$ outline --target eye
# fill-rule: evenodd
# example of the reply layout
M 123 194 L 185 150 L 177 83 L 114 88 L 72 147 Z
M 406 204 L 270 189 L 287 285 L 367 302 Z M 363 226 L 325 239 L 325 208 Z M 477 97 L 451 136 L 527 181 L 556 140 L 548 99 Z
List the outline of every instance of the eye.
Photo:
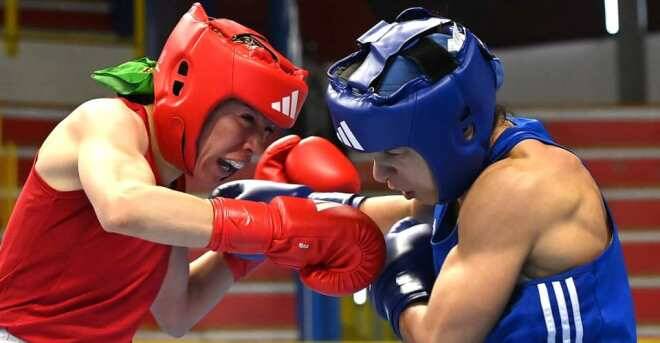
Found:
M 270 136 L 270 135 L 274 134 L 276 130 L 275 127 L 271 126 L 266 126 L 264 130 L 266 134 Z
M 253 124 L 254 124 L 256 120 L 254 116 L 248 113 L 244 113 L 240 115 L 241 119 L 248 123 Z
M 384 151 L 384 154 L 388 156 L 395 156 L 400 155 L 404 153 L 404 149 L 402 148 L 396 148 L 392 149 L 389 149 Z

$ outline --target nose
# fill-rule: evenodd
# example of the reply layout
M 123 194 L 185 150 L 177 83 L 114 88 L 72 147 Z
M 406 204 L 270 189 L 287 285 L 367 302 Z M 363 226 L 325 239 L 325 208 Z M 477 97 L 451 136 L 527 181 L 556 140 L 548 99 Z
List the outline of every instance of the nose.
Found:
M 261 154 L 265 150 L 267 141 L 266 136 L 262 133 L 255 131 L 250 134 L 247 138 L 245 142 L 245 149 L 250 151 L 253 154 Z
M 386 163 L 380 158 L 380 154 L 377 154 L 373 161 L 373 166 L 372 171 L 373 177 L 377 182 L 382 183 L 386 183 L 388 179 L 396 170 L 390 165 Z

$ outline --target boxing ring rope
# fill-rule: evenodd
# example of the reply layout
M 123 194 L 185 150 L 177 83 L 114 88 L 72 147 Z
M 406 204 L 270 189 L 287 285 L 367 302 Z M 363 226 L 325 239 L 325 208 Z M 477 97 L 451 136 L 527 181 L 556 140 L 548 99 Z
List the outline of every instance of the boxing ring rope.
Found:
M 18 38 L 19 30 L 18 9 L 19 7 L 18 0 L 5 0 L 4 21 L 5 22 L 4 29 L 5 50 L 8 56 L 12 57 L 16 55 L 18 51 Z
M 0 114 L 0 236 L 6 225 L 16 199 L 16 193 L 18 186 L 17 176 L 18 170 L 18 163 L 17 150 L 15 145 L 11 143 L 6 144 L 2 143 L 2 117 Z
M 146 11 L 146 7 L 145 0 L 133 0 L 134 12 L 134 28 L 133 32 L 134 36 L 134 53 L 135 57 L 141 57 L 145 55 L 145 43 Z

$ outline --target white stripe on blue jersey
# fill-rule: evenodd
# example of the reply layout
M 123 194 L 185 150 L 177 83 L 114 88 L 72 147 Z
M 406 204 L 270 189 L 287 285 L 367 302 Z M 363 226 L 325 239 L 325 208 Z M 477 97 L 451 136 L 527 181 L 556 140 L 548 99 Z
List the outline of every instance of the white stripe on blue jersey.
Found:
M 555 337 L 556 331 L 550 302 L 547 288 L 545 284 L 538 284 L 537 286 L 545 322 L 548 335 L 547 340 L 548 343 L 555 343 Z
M 561 285 L 559 281 L 553 281 L 552 284 L 558 307 L 560 316 L 562 331 L 562 343 L 571 343 L 570 334 L 570 327 L 566 303 Z
M 569 295 L 572 307 L 573 316 L 575 325 L 576 334 L 575 343 L 582 343 L 583 329 L 580 310 L 580 306 L 579 299 L 575 285 L 572 277 L 565 280 Z
M 544 283 L 537 285 L 542 312 L 544 316 L 547 332 L 547 343 L 554 343 L 557 335 L 557 327 L 561 325 L 561 343 L 571 343 L 571 323 L 574 327 L 575 331 L 575 343 L 582 343 L 583 331 L 578 294 L 572 277 L 563 280 L 568 291 L 570 300 L 573 317 L 572 323 L 569 317 L 566 299 L 562 288 L 561 281 L 555 281 L 551 282 L 557 312 L 559 313 L 559 323 L 555 323 L 555 319 L 553 313 L 552 303 L 550 297 L 552 296 L 548 291 L 548 286 Z

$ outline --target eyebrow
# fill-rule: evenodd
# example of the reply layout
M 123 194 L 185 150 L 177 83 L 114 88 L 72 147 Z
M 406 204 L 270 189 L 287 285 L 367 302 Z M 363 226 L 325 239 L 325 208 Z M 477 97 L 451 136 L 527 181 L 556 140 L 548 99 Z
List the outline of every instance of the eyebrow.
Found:
M 267 127 L 275 128 L 279 128 L 278 127 L 274 122 L 269 119 L 264 115 L 260 113 L 257 113 L 258 115 L 263 121 Z
M 254 116 L 256 120 L 263 122 L 263 123 L 266 128 L 270 128 L 274 131 L 278 129 L 279 127 L 274 123 L 259 112 L 253 110 L 249 112 L 246 112 L 253 116 Z

